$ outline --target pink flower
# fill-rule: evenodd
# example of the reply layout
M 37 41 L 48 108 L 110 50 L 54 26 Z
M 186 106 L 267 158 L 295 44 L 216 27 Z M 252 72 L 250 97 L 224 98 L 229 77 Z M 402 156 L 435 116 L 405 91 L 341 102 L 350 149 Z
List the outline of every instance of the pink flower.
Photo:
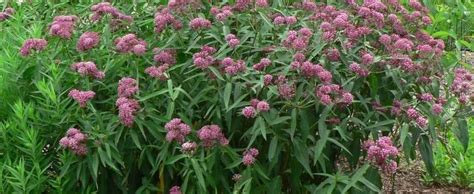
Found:
M 70 149 L 71 151 L 77 155 L 82 156 L 86 155 L 88 152 L 86 144 L 87 138 L 88 137 L 84 134 L 78 129 L 74 128 L 70 128 L 67 132 L 65 137 L 61 138 L 59 142 L 60 146 L 66 149 Z
M 65 39 L 69 39 L 70 38 L 72 34 L 74 29 L 74 25 L 78 18 L 77 16 L 72 15 L 70 16 L 57 16 L 53 19 L 53 23 L 51 24 L 50 25 L 49 33 L 54 36 L 57 36 Z
M 75 63 L 71 65 L 71 69 L 77 72 L 82 76 L 90 76 L 96 79 L 103 79 L 105 75 L 104 72 L 98 70 L 95 63 L 88 61 L 84 62 L 81 62 Z
M 429 93 L 421 93 L 423 94 L 419 95 L 419 97 L 422 101 L 429 102 L 433 101 L 434 99 L 433 95 Z
M 121 97 L 130 97 L 135 94 L 138 90 L 138 85 L 135 79 L 127 77 L 124 77 L 119 81 L 118 86 L 118 96 Z
M 295 94 L 295 89 L 294 85 L 291 85 L 287 83 L 283 83 L 278 85 L 278 90 L 280 97 L 285 98 L 283 99 L 289 100 L 293 98 Z
M 74 89 L 69 92 L 68 96 L 72 98 L 79 103 L 79 104 L 81 108 L 85 107 L 87 102 L 91 100 L 95 95 L 95 92 L 91 91 L 80 91 L 76 89 Z
M 174 186 L 169 190 L 169 194 L 182 194 L 182 193 L 179 186 Z
M 235 48 L 236 46 L 240 44 L 240 42 L 238 38 L 233 34 L 228 34 L 225 38 L 225 39 L 231 48 Z
M 371 54 L 367 53 L 362 56 L 361 64 L 366 65 L 372 64 L 374 60 L 374 58 Z
M 160 33 L 168 26 L 172 25 L 176 31 L 182 27 L 182 25 L 181 21 L 177 20 L 170 12 L 168 8 L 165 8 L 160 11 L 156 12 L 154 17 L 155 31 L 156 33 Z
M 202 18 L 195 18 L 189 22 L 191 23 L 189 24 L 192 29 L 197 30 L 202 29 L 206 29 L 211 27 L 211 22 L 209 20 Z
M 124 36 L 117 38 L 114 43 L 116 48 L 118 52 L 123 53 L 132 53 L 132 52 L 136 55 L 142 55 L 145 53 L 147 44 L 144 40 L 140 39 L 137 38 L 135 34 L 128 34 Z
M 166 139 L 168 142 L 172 142 L 174 140 L 181 143 L 184 142 L 185 137 L 192 132 L 190 126 L 182 122 L 181 119 L 177 118 L 175 118 L 165 124 L 165 130 L 166 128 L 168 132 L 166 136 Z
M 216 49 L 212 47 L 207 46 L 203 46 L 200 52 L 196 53 L 193 54 L 193 58 L 194 64 L 195 66 L 201 69 L 205 69 L 207 68 L 215 62 L 215 60 L 213 56 L 211 55 L 214 54 L 216 51 Z
M 84 32 L 80 37 L 77 43 L 76 47 L 79 52 L 83 52 L 91 49 L 97 46 L 100 40 L 100 37 L 98 33 L 94 32 Z
M 0 22 L 3 21 L 7 20 L 9 18 L 14 14 L 15 10 L 12 8 L 9 7 L 5 9 L 4 12 L 0 12 Z
M 268 7 L 268 3 L 267 0 L 256 0 L 255 3 L 257 7 L 263 7 L 261 8 Z
M 420 116 L 416 119 L 416 123 L 422 128 L 426 128 L 427 127 L 428 121 L 425 117 Z
M 391 174 L 395 173 L 397 169 L 397 165 L 394 158 L 398 157 L 399 152 L 397 148 L 393 145 L 391 140 L 388 136 L 384 136 L 379 138 L 376 142 L 369 140 L 365 141 L 363 147 L 367 152 L 367 159 L 374 165 L 387 174 Z
M 227 139 L 221 131 L 220 127 L 216 125 L 206 125 L 201 128 L 197 133 L 198 138 L 203 142 L 203 146 L 209 148 L 213 146 L 214 144 L 218 143 L 222 145 L 226 145 L 230 142 Z
M 258 156 L 259 152 L 256 148 L 252 148 L 244 152 L 243 156 L 242 161 L 244 165 L 248 166 L 252 165 L 255 161 L 257 156 Z
M 198 146 L 195 142 L 186 142 L 181 145 L 181 151 L 186 154 L 192 154 L 190 155 L 194 154 Z
M 350 70 L 358 75 L 362 77 L 367 77 L 369 73 L 367 70 L 363 69 L 360 65 L 356 63 L 352 63 L 350 66 Z
M 175 54 L 175 53 L 173 50 L 165 49 L 154 48 L 153 50 L 154 54 L 153 60 L 158 64 L 160 65 L 165 64 L 172 65 L 176 63 Z
M 391 42 L 391 37 L 389 35 L 385 34 L 381 35 L 379 38 L 379 42 L 386 46 L 390 44 Z
M 256 107 L 257 107 L 257 110 L 261 112 L 265 112 L 269 111 L 270 107 L 270 104 L 269 106 L 268 102 L 261 100 L 263 101 L 259 101 Z
M 93 13 L 91 17 L 92 22 L 93 21 L 97 21 L 100 20 L 103 16 L 107 14 L 111 15 L 113 19 L 122 20 L 122 21 L 131 22 L 133 21 L 133 18 L 130 16 L 123 14 L 121 11 L 114 7 L 108 2 L 103 2 L 96 4 L 91 7 L 91 10 Z
M 345 104 L 352 104 L 353 100 L 353 95 L 351 93 L 347 92 L 345 92 L 344 94 L 343 92 L 342 98 L 342 102 Z
M 140 107 L 140 106 L 136 100 L 125 97 L 121 97 L 117 99 L 116 104 L 119 110 L 119 115 L 121 123 L 128 127 L 132 126 L 134 121 L 136 112 L 137 112 Z
M 251 106 L 248 106 L 242 109 L 242 115 L 243 115 L 247 118 L 254 118 L 256 116 L 256 112 L 255 108 Z
M 442 113 L 443 109 L 442 105 L 437 103 L 435 104 L 433 104 L 432 109 L 433 113 L 436 115 L 438 115 Z
M 169 65 L 168 64 L 164 64 L 162 65 L 157 67 L 155 66 L 151 66 L 145 69 L 145 73 L 146 73 L 152 77 L 157 78 L 161 80 L 167 80 L 168 78 L 165 74 L 169 67 Z
M 407 111 L 407 115 L 409 118 L 414 120 L 418 118 L 419 116 L 419 114 L 414 108 L 410 107 Z
M 339 61 L 340 57 L 340 53 L 338 49 L 334 48 L 329 50 L 328 51 L 326 55 L 330 61 L 336 62 L 334 61 Z
M 23 44 L 23 45 L 20 50 L 20 54 L 23 56 L 27 56 L 31 54 L 31 50 L 41 51 L 45 49 L 48 43 L 45 39 L 27 39 Z
M 264 85 L 267 86 L 271 84 L 273 79 L 273 76 L 269 74 L 266 74 L 264 77 Z
M 229 17 L 233 15 L 232 10 L 233 9 L 229 6 L 223 6 L 222 9 L 220 9 L 216 7 L 212 7 L 210 11 L 213 16 L 214 14 L 215 19 L 222 22 L 226 20 Z

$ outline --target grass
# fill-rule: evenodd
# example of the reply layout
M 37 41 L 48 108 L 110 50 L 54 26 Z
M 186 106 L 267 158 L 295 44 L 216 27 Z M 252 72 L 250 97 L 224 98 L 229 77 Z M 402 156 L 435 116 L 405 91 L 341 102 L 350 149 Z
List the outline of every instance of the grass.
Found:
M 470 140 L 468 149 L 465 152 L 462 146 L 452 133 L 449 137 L 449 145 L 446 147 L 450 147 L 453 150 L 448 153 L 445 148 L 439 142 L 434 151 L 435 166 L 437 171 L 436 176 L 429 176 L 427 173 L 423 178 L 426 183 L 433 184 L 448 185 L 457 186 L 465 188 L 474 188 L 474 137 L 474 118 L 469 121 L 470 130 L 469 131 Z

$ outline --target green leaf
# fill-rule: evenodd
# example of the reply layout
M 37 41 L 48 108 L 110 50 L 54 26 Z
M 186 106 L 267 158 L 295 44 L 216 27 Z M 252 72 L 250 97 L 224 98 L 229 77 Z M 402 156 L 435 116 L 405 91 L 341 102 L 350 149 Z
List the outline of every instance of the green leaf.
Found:
M 456 119 L 457 124 L 457 128 L 453 128 L 453 131 L 459 141 L 462 145 L 464 149 L 465 153 L 466 152 L 469 145 L 469 135 L 468 126 L 467 122 L 465 118 L 460 118 Z
M 278 139 L 277 137 L 273 137 L 271 142 L 270 143 L 269 147 L 268 156 L 269 161 L 273 161 L 272 160 L 274 157 L 275 156 L 278 145 Z
M 360 180 L 364 177 L 363 176 L 369 167 L 369 165 L 368 164 L 364 164 L 361 168 L 359 168 L 355 174 L 351 177 L 349 184 L 346 185 L 341 193 L 345 193 L 351 188 L 355 186 L 357 182 L 362 181 Z
M 229 103 L 232 89 L 232 83 L 228 82 L 225 87 L 224 92 L 224 102 L 225 108 L 227 111 L 229 107 Z
M 191 159 L 191 163 L 193 167 L 195 173 L 198 180 L 198 182 L 202 188 L 202 189 L 206 190 L 206 185 L 202 171 L 201 167 L 200 166 L 197 161 L 193 158 Z
M 432 176 L 434 176 L 434 169 L 433 154 L 432 147 L 430 143 L 429 138 L 427 135 L 424 135 L 420 137 L 420 140 L 419 145 L 418 143 L 420 153 L 427 169 L 429 174 Z
M 313 176 L 309 163 L 309 156 L 307 150 L 308 150 L 305 144 L 300 140 L 296 140 L 294 143 L 294 153 L 299 163 L 304 167 L 307 172 L 311 177 Z
M 392 120 L 387 120 L 375 123 L 375 124 L 365 127 L 365 129 L 370 129 L 379 127 L 395 123 L 395 120 L 390 119 Z

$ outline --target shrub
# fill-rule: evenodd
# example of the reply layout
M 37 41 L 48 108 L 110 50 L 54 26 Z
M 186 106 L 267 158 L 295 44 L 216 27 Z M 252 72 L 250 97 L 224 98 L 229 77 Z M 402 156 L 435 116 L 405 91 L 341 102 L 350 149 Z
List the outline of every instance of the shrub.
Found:
M 430 22 L 427 9 L 416 0 L 410 0 L 406 6 L 394 1 L 367 0 L 362 3 L 351 1 L 329 5 L 306 1 L 289 5 L 277 0 L 272 2 L 241 0 L 229 5 L 211 4 L 206 1 L 172 1 L 156 10 L 146 2 L 132 6 L 103 3 L 87 6 L 89 10 L 55 8 L 64 16 L 47 17 L 44 26 L 34 26 L 23 47 L 29 52 L 16 52 L 16 57 L 31 73 L 23 77 L 35 85 L 21 85 L 27 95 L 12 106 L 14 114 L 2 124 L 0 136 L 5 140 L 1 145 L 2 161 L 2 192 L 139 192 L 164 191 L 172 193 L 228 193 L 232 192 L 259 193 L 379 192 L 381 187 L 379 173 L 395 174 L 400 151 L 409 159 L 414 159 L 417 145 L 429 172 L 434 174 L 432 144 L 441 134 L 436 132 L 455 127 L 457 136 L 466 150 L 468 139 L 466 117 L 471 113 L 472 73 L 460 67 L 442 65 L 444 42 L 433 38 L 423 30 Z M 19 13 L 0 24 L 18 31 L 19 25 L 29 26 L 34 21 L 21 19 L 33 8 L 17 7 Z M 17 38 L 11 34 L 2 36 Z

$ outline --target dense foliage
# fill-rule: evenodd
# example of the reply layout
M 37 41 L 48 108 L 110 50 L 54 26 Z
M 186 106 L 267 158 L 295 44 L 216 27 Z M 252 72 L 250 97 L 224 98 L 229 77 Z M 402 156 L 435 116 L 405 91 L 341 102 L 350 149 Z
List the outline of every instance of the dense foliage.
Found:
M 241 0 L 219 4 L 206 1 L 176 0 L 163 5 L 142 1 L 131 4 L 92 3 L 76 5 L 33 2 L 20 5 L 15 4 L 0 14 L 0 32 L 2 80 L 0 97 L 5 100 L 0 111 L 4 118 L 0 126 L 0 176 L 0 193 L 39 193 L 43 192 L 64 193 L 168 192 L 173 193 L 300 193 L 379 192 L 381 188 L 380 174 L 394 175 L 401 153 L 408 159 L 414 159 L 418 150 L 430 174 L 435 175 L 432 144 L 438 140 L 447 141 L 447 131 L 452 130 L 464 149 L 468 147 L 469 137 L 466 119 L 472 112 L 472 74 L 457 63 L 444 63 L 444 42 L 432 37 L 424 30 L 432 21 L 428 9 L 416 0 L 411 0 L 403 4 L 396 0 L 344 1 L 330 5 L 308 1 L 291 3 L 285 1 Z

